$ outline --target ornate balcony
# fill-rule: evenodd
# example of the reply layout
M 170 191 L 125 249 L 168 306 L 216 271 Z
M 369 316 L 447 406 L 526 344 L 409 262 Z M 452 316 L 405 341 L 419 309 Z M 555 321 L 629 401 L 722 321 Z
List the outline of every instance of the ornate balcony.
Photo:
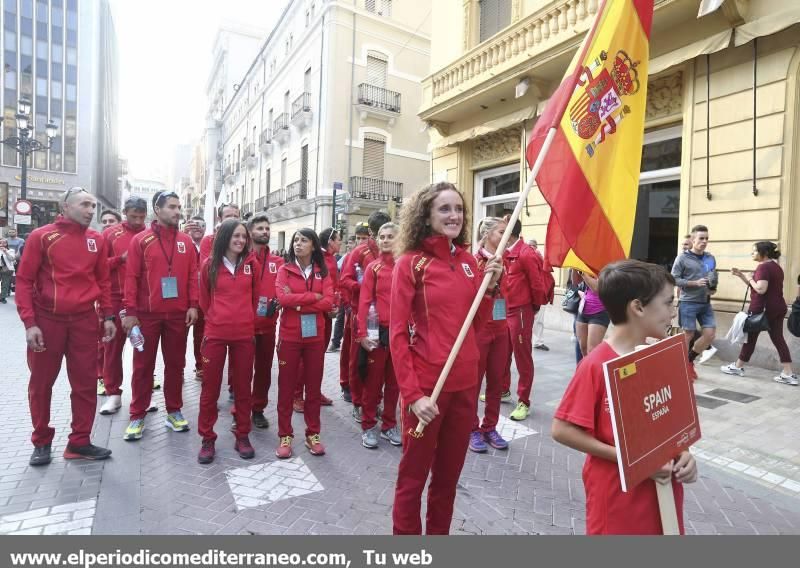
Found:
M 253 204 L 251 203 L 245 203 L 242 207 L 242 212 L 241 210 L 242 215 L 245 215 L 253 212 Z
M 350 178 L 350 194 L 352 198 L 379 201 L 391 201 L 389 200 L 401 201 L 403 196 L 403 186 L 402 182 L 391 181 L 387 180 L 360 176 L 354 176 Z
M 298 128 L 308 128 L 311 124 L 312 115 L 310 103 L 310 93 L 304 92 L 294 101 L 292 105 L 291 122 Z
M 285 188 L 281 188 L 277 190 L 269 193 L 267 197 L 267 207 L 270 209 L 277 207 L 285 203 Z
M 288 140 L 290 135 L 290 122 L 288 113 L 281 113 L 274 121 L 272 126 L 273 140 L 281 144 Z
M 286 197 L 285 199 L 286 203 L 294 201 L 307 199 L 307 180 L 300 180 L 288 185 L 286 189 Z
M 257 198 L 255 202 L 255 212 L 259 212 L 264 211 L 267 209 L 267 199 L 266 195 L 261 197 Z
M 401 94 L 387 89 L 366 83 L 362 83 L 358 85 L 357 104 L 362 125 L 368 116 L 387 121 L 391 127 L 401 111 Z

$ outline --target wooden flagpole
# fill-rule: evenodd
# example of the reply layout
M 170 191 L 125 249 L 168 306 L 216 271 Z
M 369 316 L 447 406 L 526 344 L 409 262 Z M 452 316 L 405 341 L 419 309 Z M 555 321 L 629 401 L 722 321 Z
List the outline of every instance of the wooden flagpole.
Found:
M 431 401 L 435 404 L 458 354 L 490 282 L 492 274 L 487 272 L 484 277 L 479 290 L 473 302 L 446 362 L 439 376 L 431 396 Z M 557 131 L 557 127 L 552 127 L 547 134 L 541 149 L 531 170 L 524 190 L 520 196 L 495 253 L 494 258 L 501 258 L 511 234 L 511 230 L 519 218 L 523 207 L 533 186 L 536 177 L 548 152 Z M 414 431 L 409 433 L 414 437 L 421 438 L 425 426 L 420 422 Z
M 677 512 L 675 504 L 674 492 L 672 484 L 672 478 L 665 480 L 656 480 L 656 484 L 657 496 L 662 527 L 662 531 L 664 535 L 679 535 L 680 533 Z M 670 465 L 675 463 L 671 461 Z

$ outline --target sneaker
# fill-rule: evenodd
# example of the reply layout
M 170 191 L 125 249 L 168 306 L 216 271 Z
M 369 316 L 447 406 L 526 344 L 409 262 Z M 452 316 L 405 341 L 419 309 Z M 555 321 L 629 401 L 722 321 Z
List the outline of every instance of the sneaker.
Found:
M 340 348 L 338 345 L 331 344 L 327 350 L 328 353 L 331 353 L 338 352 Z
M 320 397 L 320 405 L 323 406 L 331 406 L 333 405 L 333 401 L 329 398 L 327 397 L 323 394 L 321 394 Z
M 293 411 L 297 413 L 304 413 L 304 399 L 294 399 L 293 404 Z
M 306 436 L 305 440 L 305 444 L 311 454 L 317 456 L 321 456 L 325 454 L 325 449 L 321 441 L 319 434 L 315 434 L 310 436 Z
M 275 452 L 276 457 L 280 459 L 287 459 L 292 457 L 292 436 L 284 436 L 280 438 L 280 442 L 279 446 Z
M 723 373 L 731 375 L 739 376 L 741 377 L 745 375 L 745 369 L 742 367 L 737 367 L 734 362 L 733 363 L 720 367 L 720 369 Z
M 157 390 L 161 389 L 161 383 L 158 378 L 154 375 L 153 378 L 153 390 Z
M 252 459 L 255 455 L 255 451 L 249 440 L 249 437 L 246 435 L 244 436 L 237 437 L 234 448 L 242 459 Z
M 109 395 L 107 399 L 103 405 L 102 405 L 99 413 L 102 415 L 111 415 L 116 413 L 121 407 L 121 395 Z
M 362 418 L 363 416 L 361 407 L 354 407 L 352 411 L 352 416 L 354 420 L 358 423 L 362 423 Z
M 374 449 L 378 447 L 378 430 L 377 426 L 373 426 L 375 427 L 363 431 L 361 436 L 362 440 L 362 445 L 366 448 L 370 449 Z
M 488 451 L 488 447 L 484 439 L 482 432 L 477 430 L 470 433 L 469 449 L 476 453 L 484 453 Z
M 135 419 L 130 421 L 130 422 L 126 429 L 123 439 L 127 441 L 132 441 L 141 439 L 144 429 L 144 419 Z
M 209 464 L 213 462 L 215 455 L 215 440 L 203 440 L 202 445 L 200 451 L 198 455 L 198 463 L 203 464 Z
M 774 381 L 779 383 L 786 384 L 792 386 L 798 386 L 799 383 L 797 375 L 793 374 L 787 375 L 781 372 L 781 374 L 773 378 Z
M 530 407 L 524 403 L 520 401 L 514 411 L 513 410 L 509 417 L 511 420 L 520 421 L 526 419 L 528 416 L 530 411 Z
M 203 379 L 203 370 L 201 369 L 195 369 L 195 380 L 200 381 L 204 380 Z
M 508 403 L 512 401 L 511 391 L 505 391 L 501 393 L 500 402 L 503 403 Z M 481 402 L 486 402 L 486 396 L 484 392 L 479 398 Z
M 252 419 L 253 425 L 257 428 L 261 429 L 265 429 L 269 428 L 269 421 L 265 416 L 263 412 L 255 411 L 252 414 Z
M 508 443 L 496 430 L 492 430 L 485 433 L 484 437 L 487 443 L 493 448 L 501 450 L 504 450 L 508 448 Z
M 166 426 L 177 432 L 183 432 L 189 430 L 189 424 L 187 420 L 183 417 L 181 411 L 176 411 L 168 414 L 165 422 Z
M 29 460 L 29 465 L 34 466 L 48 465 L 51 461 L 51 446 L 52 445 L 48 444 L 43 446 L 35 447 L 33 452 Z
M 67 459 L 104 460 L 111 456 L 112 452 L 110 449 L 100 447 L 89 444 L 82 446 L 76 446 L 68 444 L 64 450 L 63 457 Z
M 380 437 L 389 441 L 392 445 L 397 446 L 402 446 L 402 434 L 399 428 L 396 426 L 385 430 L 381 431 Z
M 106 396 L 106 391 L 103 379 L 98 377 L 97 382 L 97 395 L 100 396 Z
M 342 398 L 345 402 L 352 403 L 352 399 L 349 387 L 343 385 L 342 390 Z
M 697 364 L 703 364 L 710 360 L 717 352 L 717 348 L 712 346 L 702 352 L 697 359 Z
M 549 347 L 545 344 L 543 343 L 538 344 L 534 345 L 534 349 L 545 351 L 549 351 Z

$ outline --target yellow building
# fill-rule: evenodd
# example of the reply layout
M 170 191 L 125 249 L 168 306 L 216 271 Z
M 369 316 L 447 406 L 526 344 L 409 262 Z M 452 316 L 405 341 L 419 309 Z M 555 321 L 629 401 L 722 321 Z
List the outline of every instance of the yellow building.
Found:
M 632 256 L 668 265 L 674 260 L 682 236 L 696 223 L 710 226 L 711 247 L 721 270 L 716 306 L 718 312 L 738 312 L 745 287 L 728 273 L 732 266 L 752 270 L 751 245 L 756 240 L 776 240 L 785 254 L 781 261 L 786 274 L 785 297 L 795 297 L 795 278 L 800 272 L 800 238 L 794 221 L 800 214 L 800 3 L 777 0 L 704 0 L 701 4 L 717 10 L 698 18 L 699 0 L 655 0 L 640 194 Z M 423 102 L 419 115 L 429 126 L 432 152 L 432 179 L 454 181 L 469 198 L 474 224 L 482 217 L 511 212 L 528 173 L 524 161 L 525 140 L 550 95 L 555 91 L 600 6 L 599 0 L 438 0 L 433 3 L 432 72 L 423 82 Z M 534 189 L 523 212 L 524 237 L 544 242 L 550 209 Z

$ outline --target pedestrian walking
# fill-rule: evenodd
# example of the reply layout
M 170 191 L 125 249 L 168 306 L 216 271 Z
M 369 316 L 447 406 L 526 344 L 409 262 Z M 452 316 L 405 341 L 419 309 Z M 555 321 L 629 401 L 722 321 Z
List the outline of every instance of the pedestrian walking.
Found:
M 355 227 L 354 234 L 348 239 L 346 255 L 339 260 L 339 275 L 340 281 L 338 289 L 344 312 L 342 322 L 342 331 L 340 335 L 340 386 L 342 399 L 346 402 L 352 403 L 353 399 L 350 388 L 350 356 L 352 348 L 352 308 L 350 294 L 348 288 L 341 283 L 341 277 L 345 265 L 356 246 L 367 242 L 369 235 L 369 229 L 367 224 L 361 223 Z M 336 342 L 336 335 L 332 341 Z
M 200 306 L 206 317 L 205 335 L 201 349 L 204 360 L 204 379 L 202 383 L 198 421 L 198 432 L 203 440 L 197 462 L 207 464 L 214 460 L 216 435 L 214 427 L 218 417 L 218 400 L 220 395 L 224 365 L 227 359 L 234 395 L 234 424 L 231 429 L 235 436 L 234 448 L 242 459 L 252 459 L 256 453 L 249 440 L 251 403 L 251 385 L 255 352 L 254 337 L 255 315 L 259 301 L 260 287 L 257 278 L 260 267 L 255 255 L 250 253 L 250 238 L 245 224 L 237 219 L 228 219 L 221 224 L 213 244 L 212 254 L 200 270 Z
M 598 294 L 598 279 L 582 272 L 576 271 L 574 275 L 582 280 L 585 285 L 582 307 L 576 317 L 575 331 L 583 358 L 602 342 L 610 323 L 610 318 Z
M 494 299 L 491 319 L 475 331 L 480 357 L 478 371 L 479 385 L 486 376 L 486 385 L 484 415 L 482 424 L 477 413 L 474 418 L 469 447 L 472 452 L 481 453 L 488 451 L 488 445 L 496 449 L 504 450 L 508 448 L 508 443 L 496 430 L 499 418 L 503 380 L 510 371 L 512 350 L 507 315 L 507 300 L 502 293 L 502 279 L 492 292 Z M 494 256 L 507 225 L 505 220 L 495 217 L 486 217 L 479 225 L 479 249 L 475 256 L 478 269 L 478 279 L 482 280 L 485 266 Z
M 121 328 L 121 322 L 126 313 L 124 309 L 124 293 L 129 245 L 135 236 L 145 230 L 145 221 L 147 213 L 147 203 L 142 197 L 129 197 L 124 204 L 125 221 L 104 231 L 111 283 L 111 296 L 113 312 L 120 319 L 115 319 L 116 333 L 112 341 L 104 343 L 103 385 L 107 398 L 100 410 L 101 415 L 115 414 L 121 407 L 121 400 L 123 377 L 123 368 L 122 357 L 127 333 Z
M 255 356 L 252 389 L 252 421 L 255 428 L 264 429 L 269 428 L 269 422 L 264 413 L 269 401 L 269 392 L 272 382 L 271 374 L 276 342 L 276 329 L 279 311 L 276 286 L 278 271 L 284 263 L 283 258 L 273 253 L 269 247 L 271 225 L 268 216 L 264 212 L 255 214 L 248 222 L 248 229 L 251 237 L 252 251 L 259 263 L 257 279 L 258 287 L 258 305 L 254 322 L 255 344 Z
M 54 223 L 35 229 L 28 238 L 27 253 L 19 266 L 16 297 L 17 310 L 26 329 L 27 355 L 30 374 L 28 398 L 33 426 L 32 442 L 35 448 L 29 462 L 33 466 L 49 464 L 51 460 L 51 446 L 56 430 L 49 425 L 53 385 L 66 357 L 72 415 L 71 432 L 63 455 L 67 459 L 103 460 L 111 456 L 111 450 L 93 445 L 90 440 L 96 407 L 95 358 L 97 331 L 97 317 L 94 305 L 99 302 L 103 315 L 105 340 L 113 340 L 116 330 L 112 308 L 108 265 L 103 235 L 89 228 L 93 220 L 97 203 L 95 197 L 82 187 L 73 187 L 65 192 L 61 202 L 61 213 Z
M 189 424 L 182 414 L 182 391 L 188 328 L 196 322 L 198 302 L 198 270 L 194 244 L 189 236 L 179 231 L 181 205 L 179 197 L 174 191 L 156 193 L 151 201 L 155 219 L 149 228 L 133 237 L 128 252 L 124 300 L 126 315 L 121 326 L 129 336 L 134 327 L 138 327 L 144 339 L 143 350 L 133 352 L 132 397 L 130 407 L 130 422 L 124 434 L 124 440 L 138 440 L 143 436 L 145 415 L 150 405 L 153 387 L 153 375 L 159 343 L 164 363 L 164 395 L 167 413 L 165 425 L 176 432 L 188 431 Z
M 9 247 L 7 239 L 0 237 L 0 303 L 6 304 L 11 291 L 11 283 L 15 272 L 16 258 L 16 254 L 14 250 Z
M 412 195 L 402 208 L 397 260 L 393 276 L 390 324 L 390 350 L 400 390 L 403 434 L 403 454 L 399 464 L 392 515 L 394 534 L 422 534 L 421 497 L 430 475 L 425 534 L 449 534 L 457 484 L 465 459 L 477 406 L 479 353 L 475 333 L 491 316 L 493 298 L 490 293 L 484 296 L 474 324 L 469 330 L 436 403 L 430 397 L 480 285 L 475 259 L 467 250 L 466 206 L 463 197 L 451 183 L 439 182 L 425 187 Z M 491 259 L 484 268 L 493 275 L 489 290 L 494 289 L 503 268 L 500 259 Z M 419 422 L 425 425 L 424 435 L 417 439 L 413 434 Z
M 393 247 L 398 228 L 394 223 L 388 222 L 380 228 L 376 236 L 381 256 L 365 267 L 363 283 L 360 294 L 358 314 L 358 325 L 359 335 L 356 339 L 365 353 L 366 364 L 364 369 L 358 368 L 364 384 L 362 395 L 362 445 L 369 449 L 377 448 L 381 437 L 396 446 L 402 445 L 402 434 L 397 426 L 396 409 L 399 397 L 399 390 L 389 348 L 389 331 L 392 290 L 392 275 L 395 263 Z M 383 399 L 382 413 L 379 406 Z M 378 419 L 382 420 L 379 428 L 377 423 Z
M 587 454 L 582 473 L 586 496 L 586 531 L 588 535 L 607 534 L 663 535 L 655 480 L 671 480 L 673 488 L 680 532 L 684 534 L 683 515 L 683 483 L 691 483 L 697 480 L 697 464 L 688 450 L 676 451 L 675 459 L 645 481 L 623 492 L 621 488 L 613 428 L 609 413 L 603 363 L 635 350 L 636 345 L 644 345 L 648 337 L 663 338 L 674 315 L 673 300 L 674 279 L 663 267 L 634 260 L 625 260 L 610 264 L 601 271 L 599 281 L 599 297 L 615 327 L 607 341 L 601 343 L 584 358 L 567 388 L 556 412 L 552 426 L 553 440 Z
M 777 245 L 769 241 L 759 241 L 752 246 L 751 257 L 758 265 L 754 273 L 750 275 L 735 267 L 731 269 L 731 273 L 743 281 L 748 288 L 750 295 L 750 314 L 765 314 L 769 325 L 768 334 L 778 353 L 782 367 L 781 373 L 774 377 L 774 381 L 792 386 L 799 386 L 798 377 L 793 373 L 791 355 L 783 334 L 784 319 L 788 310 L 783 294 L 784 272 L 778 263 L 781 253 Z M 737 360 L 733 363 L 721 367 L 722 372 L 730 375 L 745 376 L 744 364 L 748 363 L 754 351 L 761 330 L 757 329 L 747 334 L 747 340 L 743 345 Z
M 324 321 L 334 302 L 333 281 L 328 272 L 318 236 L 312 229 L 304 228 L 294 233 L 289 254 L 289 261 L 279 269 L 276 287 L 279 302 L 282 309 L 279 332 L 278 355 L 279 360 L 278 421 L 280 444 L 276 452 L 277 458 L 285 459 L 292 456 L 293 430 L 292 426 L 293 400 L 297 380 L 305 385 L 306 393 L 304 415 L 306 425 L 305 444 L 312 455 L 322 456 L 326 451 L 321 441 L 320 398 L 326 344 L 324 340 Z

